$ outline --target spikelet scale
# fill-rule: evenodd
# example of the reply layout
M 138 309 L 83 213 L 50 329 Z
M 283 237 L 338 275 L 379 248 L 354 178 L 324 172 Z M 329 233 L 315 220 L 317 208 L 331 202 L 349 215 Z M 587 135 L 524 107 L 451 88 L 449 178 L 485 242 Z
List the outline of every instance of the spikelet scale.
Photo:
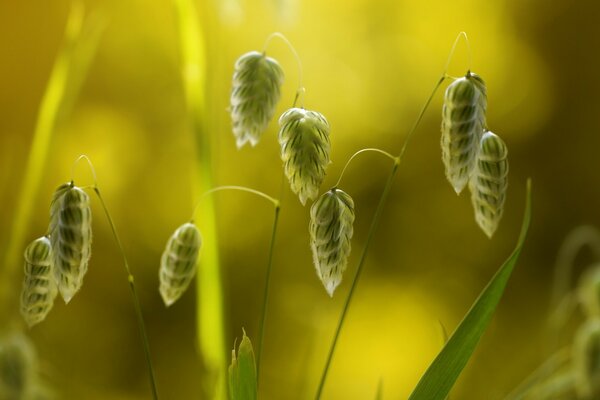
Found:
M 232 120 L 233 132 L 236 139 L 236 144 L 239 149 L 249 142 L 252 147 L 256 145 L 272 117 L 280 97 L 280 92 L 284 77 L 283 70 L 275 59 L 268 57 L 263 53 L 252 51 L 241 56 L 235 63 L 230 101 L 230 112 Z
M 92 217 L 89 196 L 81 189 L 71 184 L 63 184 L 55 191 L 51 206 L 50 233 L 50 240 L 52 245 L 54 276 L 59 290 L 66 304 L 80 289 L 83 283 L 83 279 L 88 269 L 88 263 L 91 255 L 92 227 L 91 223 Z
M 44 320 L 53 306 L 55 298 L 58 292 L 53 273 L 53 261 L 50 240 L 46 237 L 35 239 L 26 249 L 24 255 L 25 260 L 24 271 L 25 276 L 22 287 L 21 296 L 21 305 L 20 310 L 22 315 L 29 327 L 30 327 Z
M 279 142 L 281 146 L 281 157 L 284 164 L 284 171 L 290 183 L 292 191 L 298 195 L 302 205 L 306 204 L 307 199 L 314 199 L 318 196 L 319 188 L 325 176 L 327 167 L 330 162 L 330 152 L 329 125 L 325 117 L 320 113 L 299 108 L 292 108 L 283 113 L 279 120 L 280 127 L 279 136 Z
M 575 378 L 575 387 L 580 399 L 596 399 L 600 397 L 600 319 L 593 318 L 586 321 L 577 331 L 573 345 L 572 355 Z
M 446 90 L 442 114 L 441 137 L 442 158 L 445 168 L 446 177 L 458 195 L 464 189 L 474 168 L 479 141 L 486 125 L 486 113 L 487 103 L 485 83 L 480 77 L 469 72 L 466 76 L 455 80 Z
M 309 227 L 311 248 L 313 255 L 313 260 L 317 274 L 329 295 L 333 296 L 334 291 L 341 282 L 343 274 L 347 265 L 347 261 L 351 248 L 351 240 L 353 233 L 353 224 L 355 216 L 354 209 L 354 203 L 351 197 L 340 189 L 334 188 L 323 194 L 312 206 L 310 213 L 310 223 Z
M 192 223 L 185 223 L 178 228 L 169 239 L 161 259 L 161 263 L 159 273 L 160 284 L 159 289 L 161 296 L 166 306 L 172 305 L 186 290 L 194 276 L 196 271 L 196 265 L 201 245 L 201 236 L 197 227 Z
M 498 226 L 499 222 L 502 217 L 508 182 L 507 176 L 509 168 L 507 158 L 508 151 L 506 146 L 500 137 L 489 131 L 482 136 L 476 162 L 476 167 L 470 180 L 469 185 L 476 221 L 487 236 L 491 238 Z

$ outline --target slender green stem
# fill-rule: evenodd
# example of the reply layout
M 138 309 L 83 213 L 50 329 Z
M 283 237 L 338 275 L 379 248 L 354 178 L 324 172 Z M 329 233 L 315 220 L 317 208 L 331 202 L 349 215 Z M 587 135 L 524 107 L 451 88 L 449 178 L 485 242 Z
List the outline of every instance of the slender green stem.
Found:
M 446 72 L 449 67 L 450 63 L 455 51 L 456 47 L 458 43 L 461 38 L 464 38 L 467 47 L 468 55 L 468 68 L 469 72 L 471 70 L 472 60 L 472 54 L 469 40 L 467 35 L 466 32 L 462 31 L 457 36 L 449 54 L 444 70 Z
M 261 319 L 259 327 L 259 345 L 257 353 L 257 387 L 260 381 L 260 377 L 261 359 L 263 351 L 264 339 L 264 329 L 266 318 L 268 305 L 269 291 L 271 279 L 271 274 L 273 262 L 273 257 L 275 245 L 275 241 L 279 218 L 280 210 L 279 204 L 276 204 L 274 214 L 273 228 L 270 242 L 266 276 L 266 281 L 264 286 L 264 290 Z
M 383 209 L 390 191 L 399 166 L 411 138 L 419 125 L 435 94 L 446 77 L 445 70 L 420 112 L 416 121 L 407 135 L 398 157 L 394 158 L 394 163 L 390 174 L 384 188 L 375 212 L 359 262 L 347 297 L 343 307 L 342 311 L 328 355 L 315 398 L 320 400 L 326 379 L 344 321 L 352 299 L 366 259 L 373 235 L 379 223 Z
M 385 151 L 380 149 L 374 148 L 366 148 L 358 151 L 353 154 L 346 163 L 341 172 L 338 180 L 335 185 L 335 188 L 339 186 L 344 174 L 351 163 L 357 156 L 366 152 L 374 152 L 382 154 L 386 156 L 396 163 L 397 159 L 398 158 Z
M 128 277 L 129 286 L 134 302 L 135 311 L 138 325 L 143 345 L 153 397 L 154 400 L 158 400 L 158 394 L 156 386 L 154 371 L 151 359 L 149 342 L 142 312 L 141 306 L 134 282 L 134 278 L 131 272 L 123 246 L 119 238 L 115 225 L 101 194 L 97 186 L 95 185 L 94 190 L 99 199 L 112 231 L 113 235 L 123 259 L 124 264 Z
M 303 80 L 302 65 L 300 58 L 297 52 L 294 47 L 288 39 L 282 33 L 278 32 L 274 32 L 268 36 L 263 47 L 263 54 L 266 53 L 266 50 L 270 43 L 272 39 L 277 37 L 283 41 L 287 46 L 293 55 L 297 63 L 298 71 L 298 88 L 297 92 L 296 97 L 297 98 L 300 91 L 304 90 L 302 83 Z
M 263 198 L 273 203 L 276 208 L 279 207 L 279 201 L 276 199 L 264 193 L 257 190 L 242 186 L 232 185 L 228 185 L 226 186 L 219 186 L 209 190 L 203 193 L 198 202 L 194 208 L 193 216 L 195 215 L 198 208 L 204 198 L 212 194 L 220 191 L 233 190 L 241 191 L 251 193 Z

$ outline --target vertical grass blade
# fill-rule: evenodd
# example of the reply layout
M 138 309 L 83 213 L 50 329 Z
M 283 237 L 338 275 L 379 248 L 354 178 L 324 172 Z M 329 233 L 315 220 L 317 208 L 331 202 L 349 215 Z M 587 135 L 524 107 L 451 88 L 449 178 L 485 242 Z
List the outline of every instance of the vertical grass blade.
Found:
M 16 204 L 16 209 L 5 253 L 3 277 L 0 281 L 0 304 L 7 305 L 12 292 L 9 287 L 14 273 L 21 264 L 20 258 L 24 245 L 24 240 L 31 217 L 33 206 L 44 171 L 52 136 L 61 117 L 65 117 L 66 112 L 74 102 L 95 53 L 104 25 L 99 23 L 98 19 L 91 20 L 85 16 L 83 3 L 76 1 L 72 4 L 65 29 L 63 41 L 51 72 L 39 109 L 31 146 L 22 183 Z
M 501 298 L 509 278 L 521 253 L 531 220 L 531 181 L 528 179 L 527 186 L 526 205 L 520 235 L 515 248 L 511 254 L 496 273 L 480 295 L 439 354 L 428 368 L 409 398 L 409 400 L 441 400 L 446 397 L 471 356 L 481 337 L 486 329 Z
M 207 367 L 217 375 L 217 384 L 213 398 L 218 399 L 226 399 L 227 391 L 227 355 L 224 338 L 224 328 L 221 274 L 219 261 L 214 206 L 213 200 L 207 198 L 198 209 L 197 221 L 205 239 L 202 258 L 202 264 L 198 271 L 197 286 L 197 335 L 198 345 Z M 197 198 L 212 187 L 211 139 L 209 133 L 207 105 L 205 93 L 207 87 L 206 72 L 207 68 L 205 44 L 197 9 L 194 0 L 173 0 L 176 12 L 182 62 L 183 81 L 190 127 L 196 140 L 197 158 L 196 174 L 194 178 L 195 190 Z

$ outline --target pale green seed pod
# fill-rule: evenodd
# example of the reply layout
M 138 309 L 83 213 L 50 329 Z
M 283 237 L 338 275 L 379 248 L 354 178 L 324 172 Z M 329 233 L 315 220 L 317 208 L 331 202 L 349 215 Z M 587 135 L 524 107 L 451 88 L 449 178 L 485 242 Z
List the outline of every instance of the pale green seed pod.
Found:
M 46 237 L 42 237 L 33 241 L 26 249 L 24 255 L 25 260 L 24 271 L 24 277 L 21 294 L 21 299 L 20 310 L 22 315 L 29 327 L 31 327 L 44 320 L 52 308 L 58 291 L 54 279 L 52 249 L 50 240 Z
M 283 113 L 279 120 L 280 129 L 279 134 L 279 142 L 281 146 L 281 156 L 284 166 L 284 171 L 290 183 L 292 191 L 298 195 L 302 205 L 306 204 L 307 199 L 313 200 L 318 196 L 319 188 L 326 174 L 326 169 L 330 162 L 330 141 L 329 137 L 330 127 L 325 117 L 320 113 L 299 108 L 292 108 Z
M 576 389 L 579 399 L 595 399 L 600 398 L 600 319 L 593 318 L 588 320 L 581 326 L 577 332 L 574 340 L 572 357 L 576 383 Z
M 257 374 L 255 358 L 251 341 L 246 335 L 245 331 L 243 331 L 243 338 L 238 348 L 238 352 L 236 357 L 235 344 L 232 353 L 232 360 L 228 370 L 229 376 L 229 387 L 231 400 L 257 400 Z
M 196 272 L 196 266 L 201 245 L 201 236 L 197 227 L 192 223 L 188 222 L 180 226 L 169 239 L 161 259 L 161 263 L 159 273 L 159 278 L 160 282 L 159 291 L 164 302 L 167 307 L 171 305 L 185 292 Z
M 310 242 L 313 255 L 313 260 L 317 274 L 331 298 L 335 290 L 340 283 L 347 265 L 347 261 L 351 248 L 351 240 L 353 233 L 353 224 L 355 216 L 354 209 L 354 203 L 351 197 L 340 189 L 334 188 L 323 194 L 312 206 L 310 213 Z
M 34 349 L 31 343 L 24 335 L 15 333 L 0 338 L 0 399 L 15 400 L 30 400 L 36 391 L 37 381 L 37 361 Z
M 578 299 L 582 306 L 582 309 L 589 318 L 600 318 L 600 263 L 588 268 L 581 276 L 577 290 Z
M 251 146 L 255 146 L 266 129 L 275 112 L 276 106 L 279 100 L 281 87 L 284 79 L 284 72 L 276 60 L 256 51 L 251 51 L 241 56 L 235 63 L 230 101 L 230 112 L 232 120 L 233 132 L 236 139 L 236 144 L 239 149 L 248 142 Z
M 51 207 L 50 230 L 50 240 L 52 245 L 54 276 L 59 290 L 66 304 L 80 289 L 83 283 L 83 279 L 88 269 L 88 264 L 91 254 L 92 232 L 92 215 L 90 205 L 90 199 L 86 192 L 70 183 L 61 185 L 54 193 Z
M 486 111 L 487 103 L 485 82 L 478 76 L 470 72 L 466 76 L 455 80 L 446 90 L 442 113 L 441 138 L 442 158 L 445 168 L 446 177 L 458 195 L 464 189 L 474 168 L 480 138 L 486 126 Z
M 487 131 L 481 139 L 476 162 L 476 167 L 470 180 L 469 185 L 476 221 L 487 236 L 491 238 L 497 227 L 502 216 L 507 189 L 508 181 L 507 177 L 509 168 L 507 157 L 508 152 L 505 144 L 500 137 L 489 131 Z

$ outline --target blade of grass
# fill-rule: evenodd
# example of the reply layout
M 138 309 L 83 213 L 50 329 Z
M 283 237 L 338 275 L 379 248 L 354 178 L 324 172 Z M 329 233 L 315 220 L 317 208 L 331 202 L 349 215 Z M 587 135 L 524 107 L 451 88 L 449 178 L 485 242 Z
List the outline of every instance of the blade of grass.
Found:
M 444 347 L 429 367 L 410 396 L 408 400 L 440 400 L 446 397 L 471 356 L 481 337 L 485 331 L 498 304 L 522 250 L 529 227 L 531 218 L 531 181 L 528 179 L 527 186 L 526 205 L 520 235 L 515 248 L 510 256 L 502 265 L 482 292 Z
M 197 281 L 197 337 L 198 345 L 207 368 L 216 374 L 217 382 L 213 399 L 227 399 L 227 352 L 224 339 L 224 324 L 221 273 L 218 252 L 214 203 L 213 199 L 206 199 L 198 210 L 198 222 L 203 233 L 204 243 L 201 266 L 198 270 Z M 181 51 L 184 89 L 190 127 L 195 137 L 197 159 L 195 185 L 196 198 L 213 187 L 211 151 L 211 141 L 205 92 L 207 87 L 206 72 L 206 52 L 203 34 L 197 8 L 193 0 L 172 0 L 175 8 Z
M 83 3 L 75 0 L 71 7 L 65 28 L 63 41 L 51 72 L 39 109 L 31 146 L 19 194 L 5 255 L 3 275 L 0 281 L 0 303 L 4 307 L 10 307 L 11 300 L 18 296 L 11 296 L 11 287 L 14 273 L 21 264 L 20 259 L 32 212 L 44 171 L 52 137 L 60 120 L 65 117 L 78 94 L 97 48 L 104 25 L 100 19 L 86 17 Z

